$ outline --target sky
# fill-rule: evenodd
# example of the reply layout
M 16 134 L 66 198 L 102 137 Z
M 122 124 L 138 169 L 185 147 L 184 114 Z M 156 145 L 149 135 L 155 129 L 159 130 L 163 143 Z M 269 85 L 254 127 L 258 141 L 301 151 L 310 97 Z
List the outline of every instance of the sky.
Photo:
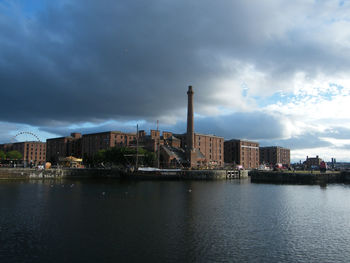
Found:
M 316 155 L 328 161 L 334 157 L 338 161 L 350 161 L 350 15 L 350 1 L 328 0 L 268 0 L 264 1 L 244 0 L 100 0 L 0 0 L 0 144 L 23 139 L 15 135 L 21 132 L 33 132 L 44 142 L 47 138 L 67 136 L 72 132 L 88 133 L 113 130 L 135 132 L 137 123 L 144 130 L 156 129 L 157 119 L 161 130 L 182 133 L 186 131 L 187 91 L 189 84 L 194 87 L 195 132 L 213 134 L 229 139 L 255 140 L 262 146 L 280 146 L 290 148 L 292 163 Z

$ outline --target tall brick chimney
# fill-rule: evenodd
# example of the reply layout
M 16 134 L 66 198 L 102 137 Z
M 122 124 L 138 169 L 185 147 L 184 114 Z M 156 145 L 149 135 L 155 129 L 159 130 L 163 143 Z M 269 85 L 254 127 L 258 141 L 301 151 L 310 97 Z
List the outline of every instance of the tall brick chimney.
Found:
M 187 93 L 188 97 L 187 122 L 187 150 L 189 151 L 193 151 L 194 149 L 194 121 L 193 102 L 193 95 L 194 93 L 191 86 L 188 87 L 188 91 Z
M 189 167 L 196 167 L 197 165 L 197 155 L 195 150 L 194 141 L 194 121 L 193 100 L 193 95 L 194 93 L 192 89 L 192 86 L 190 86 L 189 85 L 187 95 L 188 93 L 188 105 L 187 126 L 187 132 L 186 136 L 187 142 L 187 147 L 186 151 L 187 159 Z

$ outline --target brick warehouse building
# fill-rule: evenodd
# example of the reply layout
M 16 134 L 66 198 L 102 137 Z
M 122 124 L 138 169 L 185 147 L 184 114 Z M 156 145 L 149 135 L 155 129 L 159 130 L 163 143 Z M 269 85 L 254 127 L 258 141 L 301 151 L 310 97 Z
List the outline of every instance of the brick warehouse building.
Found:
M 22 158 L 20 161 L 25 167 L 31 165 L 35 165 L 33 166 L 44 164 L 46 160 L 46 143 L 37 141 L 30 141 L 28 142 L 18 142 L 14 143 L 2 144 L 0 146 L 0 150 L 2 150 L 6 153 L 14 150 L 19 152 L 22 154 Z
M 311 157 L 307 156 L 305 161 L 303 163 L 305 166 L 305 168 L 310 169 L 313 167 L 319 167 L 322 161 L 323 161 L 318 155 L 315 157 Z
M 267 147 L 261 147 L 259 148 L 260 154 L 260 164 L 264 164 L 275 165 L 278 163 L 280 163 L 286 166 L 290 166 L 290 149 L 285 148 L 277 146 L 271 146 Z
M 260 143 L 256 142 L 234 139 L 224 142 L 224 155 L 225 163 L 229 164 L 242 165 L 244 169 L 255 169 L 259 167 L 259 144 Z
M 194 133 L 194 146 L 204 157 L 205 161 L 205 165 L 224 166 L 224 138 L 219 136 L 211 135 L 204 134 Z M 187 149 L 187 145 L 186 134 L 176 134 L 175 137 L 181 139 L 181 148 Z
M 84 134 L 82 137 L 82 156 L 85 162 L 89 162 L 94 156 L 98 151 L 111 148 L 117 146 L 123 146 L 128 147 L 135 144 L 136 138 L 136 133 L 125 133 L 118 131 L 108 131 L 104 132 L 89 134 Z
M 46 156 L 46 160 L 51 163 L 56 164 L 58 163 L 59 158 L 64 157 L 72 156 L 77 158 L 81 158 L 82 156 L 82 149 L 81 145 L 82 141 L 82 137 L 81 133 L 71 133 L 71 136 L 55 138 L 47 139 L 46 142 L 47 147 Z

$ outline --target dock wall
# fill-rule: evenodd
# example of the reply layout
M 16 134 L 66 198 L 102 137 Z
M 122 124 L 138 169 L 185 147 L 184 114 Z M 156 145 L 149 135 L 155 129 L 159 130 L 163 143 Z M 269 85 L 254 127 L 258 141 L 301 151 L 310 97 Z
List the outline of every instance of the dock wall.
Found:
M 251 171 L 250 174 L 251 178 L 251 182 L 256 183 L 270 183 L 293 184 L 313 184 L 342 183 L 346 183 L 350 182 L 350 172 L 328 172 L 324 173 L 314 172 L 289 172 L 267 171 Z
M 145 173 L 139 172 L 134 174 L 130 174 L 129 178 L 146 179 L 170 179 L 193 180 L 212 180 L 241 179 L 248 178 L 248 171 L 244 170 L 239 171 L 223 170 L 183 170 L 179 171 L 175 171 L 171 172 L 172 171 L 163 172 L 161 171 L 153 173 Z
M 188 179 L 193 180 L 212 180 L 233 179 L 248 178 L 248 171 L 212 170 L 187 170 L 173 171 L 137 172 L 128 172 L 117 169 L 93 169 L 89 168 L 83 169 L 79 168 L 39 170 L 27 168 L 0 168 L 0 179 L 42 179 L 49 178 L 53 179 L 66 178 L 114 178 L 137 179 L 179 179 L 184 180 Z
M 48 178 L 52 179 L 59 178 L 95 178 L 99 177 L 103 178 L 104 177 L 108 178 L 111 177 L 120 178 L 121 174 L 118 170 L 110 169 L 83 169 L 75 168 L 77 169 L 72 168 L 68 169 L 54 169 L 42 170 L 26 168 L 0 168 L 0 179 L 43 179 Z

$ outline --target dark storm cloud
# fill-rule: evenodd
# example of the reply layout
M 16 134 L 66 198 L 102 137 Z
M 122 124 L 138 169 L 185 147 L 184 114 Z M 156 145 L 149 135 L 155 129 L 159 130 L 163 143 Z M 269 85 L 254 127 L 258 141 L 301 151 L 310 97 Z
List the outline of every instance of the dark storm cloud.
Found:
M 277 1 L 270 1 L 264 4 L 253 1 L 241 1 L 181 0 L 175 1 L 153 0 L 116 1 L 74 0 L 57 3 L 53 0 L 37 14 L 27 18 L 25 12 L 15 15 L 5 15 L 10 11 L 2 6 L 0 20 L 0 83 L 1 91 L 0 120 L 43 126 L 67 125 L 78 122 L 101 122 L 111 119 L 122 121 L 133 119 L 154 120 L 161 117 L 174 117 L 186 104 L 186 86 L 192 83 L 196 88 L 197 100 L 196 108 L 199 112 L 203 106 L 217 105 L 220 99 L 214 96 L 216 80 L 235 77 L 237 71 L 224 65 L 222 59 L 242 61 L 253 64 L 262 71 L 283 79 L 301 69 L 313 72 L 322 68 L 335 67 L 339 64 L 348 68 L 348 58 L 344 50 L 334 51 L 323 44 L 310 41 L 304 32 L 295 32 L 288 30 L 289 17 L 300 13 L 304 7 L 300 2 L 294 6 L 282 5 Z M 253 131 L 247 137 L 258 136 Z M 286 10 L 281 17 L 281 9 Z M 247 118 L 255 118 L 248 114 Z
M 277 118 L 261 112 L 243 113 L 242 112 L 224 116 L 195 118 L 195 133 L 212 134 L 223 137 L 226 139 L 247 139 L 251 140 L 270 139 L 279 138 L 283 136 L 284 127 L 278 120 Z M 41 130 L 47 132 L 58 134 L 62 136 L 66 136 L 73 132 L 80 132 L 84 134 L 106 131 L 113 130 L 118 130 L 126 132 L 136 132 L 136 124 L 132 123 L 132 124 L 110 122 L 103 125 L 95 127 L 80 128 L 50 127 L 42 127 Z M 186 133 L 186 122 L 184 116 L 183 121 L 176 122 L 176 125 L 168 125 L 160 123 L 159 129 L 162 131 L 170 131 L 174 133 Z M 148 134 L 151 129 L 156 129 L 156 123 L 143 122 L 139 124 L 139 129 L 145 130 Z
M 109 131 L 119 131 L 126 132 L 135 133 L 137 129 L 136 125 L 138 124 L 139 130 L 145 130 L 148 134 L 152 129 L 156 131 L 157 127 L 156 121 L 155 123 L 147 122 L 131 123 L 125 122 L 127 123 L 117 122 L 108 122 L 97 126 L 85 127 L 78 127 L 80 128 L 72 127 L 65 127 L 61 126 L 57 127 L 51 126 L 45 127 L 41 127 L 39 131 L 47 132 L 52 134 L 56 134 L 60 136 L 68 136 L 70 133 L 77 132 L 84 134 L 88 134 L 93 133 Z M 167 125 L 161 124 L 159 126 L 159 131 L 170 131 L 174 133 L 183 133 L 186 129 L 185 122 L 179 121 L 175 126 L 171 125 Z

